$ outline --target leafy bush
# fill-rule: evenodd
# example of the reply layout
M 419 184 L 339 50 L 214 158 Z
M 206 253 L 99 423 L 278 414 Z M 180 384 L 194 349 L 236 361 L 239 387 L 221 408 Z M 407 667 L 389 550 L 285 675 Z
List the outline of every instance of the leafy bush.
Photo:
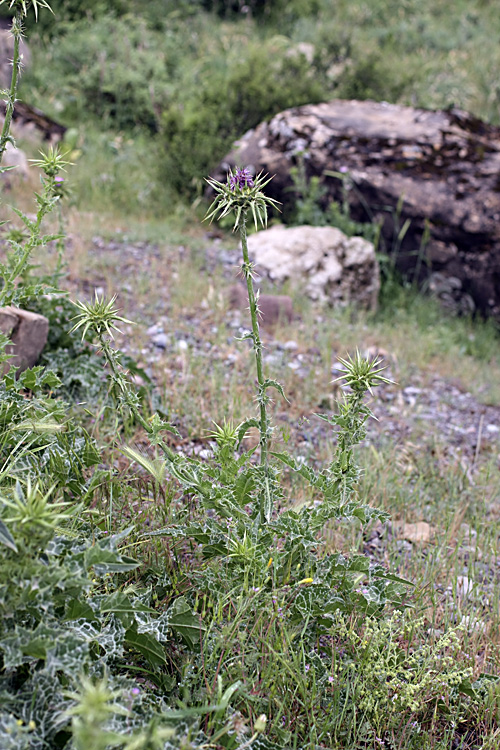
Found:
M 259 18 L 263 17 L 267 20 L 276 21 L 285 24 L 298 18 L 317 14 L 322 5 L 322 0 L 249 0 L 245 3 L 241 0 L 198 0 L 199 4 L 205 9 L 226 17 L 236 14 L 245 15 L 249 13 Z
M 364 100 L 369 99 L 381 101 L 397 102 L 404 92 L 406 92 L 418 76 L 418 72 L 402 66 L 396 66 L 381 53 L 377 52 L 372 52 L 367 55 L 360 56 L 357 60 L 348 64 L 339 78 L 336 94 L 339 98 Z
M 285 223 L 300 225 L 307 224 L 314 226 L 333 226 L 341 230 L 348 236 L 362 236 L 373 243 L 377 248 L 380 231 L 380 226 L 375 223 L 364 223 L 353 220 L 350 216 L 350 210 L 348 196 L 348 191 L 356 188 L 348 173 L 326 171 L 325 176 L 334 177 L 342 181 L 343 199 L 341 204 L 331 200 L 326 206 L 324 201 L 327 191 L 320 177 L 315 175 L 308 178 L 306 169 L 307 155 L 302 154 L 297 157 L 297 164 L 289 170 L 294 185 L 289 190 L 295 197 L 293 209 L 284 212 Z
M 133 16 L 116 17 L 108 15 L 91 24 L 84 20 L 70 25 L 54 44 L 49 42 L 45 52 L 46 63 L 52 68 L 50 79 L 35 63 L 26 76 L 25 86 L 33 91 L 36 98 L 51 99 L 59 117 L 70 123 L 86 122 L 91 116 L 99 119 L 104 127 L 112 125 L 119 130 L 143 127 L 154 132 L 157 128 L 157 117 L 169 85 L 169 61 L 157 35 L 148 29 L 146 22 Z
M 194 183 L 201 184 L 203 175 L 211 170 L 230 147 L 235 138 L 281 110 L 294 106 L 321 101 L 325 95 L 325 84 L 316 70 L 299 51 L 293 49 L 288 39 L 274 38 L 258 45 L 254 43 L 233 45 L 230 53 L 218 58 L 216 62 L 210 60 L 200 66 L 197 72 L 194 87 L 189 81 L 184 89 L 180 88 L 178 99 L 167 106 L 161 117 L 161 136 L 163 148 L 162 175 L 182 193 L 189 193 Z

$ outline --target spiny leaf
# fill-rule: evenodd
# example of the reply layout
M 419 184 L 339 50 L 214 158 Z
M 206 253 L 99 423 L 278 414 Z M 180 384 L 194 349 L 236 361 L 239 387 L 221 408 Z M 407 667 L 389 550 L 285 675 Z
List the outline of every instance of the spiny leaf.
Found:
M 2 544 L 13 551 L 17 553 L 18 551 L 15 541 L 5 524 L 0 520 L 0 544 Z
M 139 633 L 133 629 L 128 629 L 125 635 L 125 642 L 140 653 L 154 666 L 163 666 L 166 664 L 165 649 L 153 636 L 147 633 Z
M 169 623 L 173 630 L 179 634 L 191 649 L 197 647 L 200 641 L 200 632 L 205 631 L 205 627 L 191 609 L 183 597 L 179 597 L 169 610 Z
M 278 381 L 271 379 L 266 379 L 264 383 L 263 384 L 263 389 L 266 389 L 271 387 L 277 390 L 284 399 L 288 404 L 288 399 L 287 399 L 282 386 Z
M 238 433 L 238 448 L 241 443 L 250 427 L 255 427 L 259 430 L 260 424 L 256 418 L 249 418 L 239 425 L 237 435 Z

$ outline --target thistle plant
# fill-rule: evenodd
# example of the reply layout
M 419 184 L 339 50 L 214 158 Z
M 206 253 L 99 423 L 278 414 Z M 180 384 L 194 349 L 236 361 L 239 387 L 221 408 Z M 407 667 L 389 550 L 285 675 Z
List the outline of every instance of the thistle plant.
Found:
M 251 331 L 239 340 L 249 339 L 253 342 L 257 379 L 257 402 L 259 406 L 259 421 L 249 420 L 242 425 L 240 436 L 253 424 L 259 428 L 260 464 L 263 470 L 264 485 L 261 501 L 261 520 L 270 520 L 273 510 L 273 503 L 269 465 L 269 446 L 272 430 L 267 411 L 270 400 L 267 390 L 272 386 L 284 397 L 282 386 L 277 381 L 268 379 L 264 375 L 262 356 L 263 345 L 260 337 L 259 322 L 258 292 L 254 290 L 254 265 L 249 258 L 247 238 L 247 225 L 249 214 L 253 219 L 255 229 L 267 227 L 267 214 L 268 208 L 278 209 L 279 203 L 264 194 L 263 189 L 272 178 L 260 174 L 254 179 L 248 169 L 236 169 L 229 172 L 226 184 L 213 179 L 207 179 L 208 183 L 215 192 L 216 196 L 207 213 L 206 220 L 220 219 L 234 213 L 234 223 L 233 230 L 239 230 L 241 242 L 243 259 L 241 270 L 246 282 L 251 322 Z
M 160 447 L 166 459 L 172 463 L 176 463 L 177 457 L 161 436 L 163 431 L 177 432 L 171 424 L 160 419 L 158 415 L 154 415 L 150 420 L 145 419 L 142 413 L 137 393 L 133 390 L 127 377 L 120 366 L 119 355 L 111 343 L 114 337 L 113 331 L 119 331 L 117 323 L 132 324 L 129 320 L 119 315 L 115 304 L 116 296 L 106 301 L 96 294 L 93 302 L 89 303 L 78 301 L 74 303 L 79 312 L 73 319 L 77 320 L 70 331 L 82 330 L 82 340 L 90 329 L 96 336 L 101 350 L 110 369 L 112 382 L 115 388 L 120 404 L 129 409 L 135 419 L 145 430 L 152 444 Z
M 6 94 L 6 109 L 4 122 L 0 138 L 0 165 L 8 143 L 13 141 L 10 131 L 14 110 L 21 67 L 20 42 L 22 35 L 22 11 L 20 7 L 16 7 L 16 12 L 12 24 L 11 31 L 14 41 L 11 83 L 9 90 L 2 93 Z
M 46 153 L 41 152 L 41 158 L 33 161 L 34 165 L 40 167 L 44 174 L 42 181 L 42 191 L 36 194 L 37 212 L 34 221 L 20 211 L 14 209 L 23 223 L 28 236 L 23 243 L 24 237 L 16 237 L 15 233 L 7 240 L 11 248 L 6 263 L 0 263 L 0 306 L 15 304 L 19 305 L 25 298 L 39 296 L 44 289 L 41 283 L 23 288 L 17 285 L 17 279 L 25 279 L 29 269 L 29 260 L 34 249 L 51 241 L 60 239 L 58 235 L 42 235 L 41 225 L 45 216 L 53 210 L 60 197 L 57 188 L 59 173 L 67 163 L 57 149 L 52 148 Z M 22 64 L 20 49 L 20 43 L 23 31 L 22 26 L 23 22 L 32 6 L 36 17 L 40 8 L 51 9 L 46 0 L 0 0 L 0 5 L 7 5 L 15 10 L 11 28 L 13 39 L 13 52 L 11 82 L 8 91 L 3 92 L 6 103 L 6 112 L 0 139 L 0 165 L 8 143 L 14 144 L 14 139 L 10 133 Z M 0 166 L 0 171 L 7 169 Z
M 22 25 L 23 19 L 27 16 L 29 8 L 32 6 L 36 17 L 38 17 L 38 11 L 40 7 L 51 10 L 46 0 L 0 0 L 0 5 L 7 5 L 11 8 L 15 8 L 15 14 L 12 22 L 11 31 L 14 40 L 13 51 L 11 84 L 8 91 L 4 92 L 6 104 L 6 109 L 4 122 L 0 138 L 0 165 L 6 149 L 9 142 L 13 143 L 13 139 L 10 133 L 12 119 L 15 107 L 18 86 L 22 64 L 20 49 L 20 42 L 23 35 L 23 29 Z
M 20 306 L 26 299 L 35 298 L 48 291 L 56 291 L 51 284 L 48 290 L 40 278 L 34 282 L 28 279 L 31 255 L 36 248 L 60 239 L 60 234 L 51 234 L 43 235 L 42 230 L 42 224 L 45 217 L 52 212 L 60 200 L 58 184 L 59 173 L 68 164 L 57 148 L 51 148 L 46 152 L 40 152 L 40 158 L 32 161 L 33 165 L 39 167 L 43 174 L 41 179 L 42 189 L 39 193 L 35 193 L 37 211 L 34 220 L 20 210 L 14 209 L 24 225 L 25 235 L 19 237 L 14 233 L 7 239 L 10 249 L 6 263 L 0 263 L 0 278 L 1 282 L 0 299 L 0 306 L 5 306 L 13 304 Z M 16 282 L 20 277 L 23 281 L 22 286 Z

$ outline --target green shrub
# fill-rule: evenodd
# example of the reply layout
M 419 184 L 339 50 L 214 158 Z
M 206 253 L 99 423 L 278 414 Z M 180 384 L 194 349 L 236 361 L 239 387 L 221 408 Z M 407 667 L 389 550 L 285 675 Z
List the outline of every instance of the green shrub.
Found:
M 34 97 L 35 101 L 46 100 L 61 120 L 69 124 L 82 124 L 93 118 L 99 119 L 103 128 L 112 126 L 116 129 L 131 129 L 139 126 L 154 132 L 157 128 L 157 113 L 162 107 L 169 82 L 169 66 L 173 64 L 157 34 L 149 30 L 144 20 L 133 16 L 115 17 L 108 15 L 91 24 L 86 20 L 72 23 L 54 44 L 35 48 L 35 60 L 24 81 L 26 97 Z M 44 68 L 37 64 L 38 54 L 44 57 Z M 45 65 L 50 69 L 51 75 L 47 77 Z M 176 53 L 170 49 L 171 57 Z
M 214 12 L 223 17 L 251 14 L 260 19 L 263 18 L 267 21 L 278 21 L 281 25 L 305 16 L 315 15 L 323 4 L 321 0 L 197 0 L 204 9 Z
M 363 55 L 351 62 L 339 78 L 336 96 L 343 99 L 352 99 L 396 102 L 408 89 L 417 78 L 417 71 L 401 66 L 395 66 L 392 60 L 378 52 L 372 52 L 367 55 Z
M 235 138 L 286 108 L 321 101 L 326 95 L 324 80 L 302 54 L 295 52 L 289 40 L 277 37 L 261 44 L 251 43 L 234 45 L 228 54 L 206 61 L 199 67 L 193 80 L 186 81 L 186 88 L 179 88 L 179 97 L 165 108 L 161 121 L 161 136 L 163 152 L 161 171 L 164 178 L 185 195 L 192 190 L 193 180 L 201 183 L 203 176 L 211 170 L 230 147 Z

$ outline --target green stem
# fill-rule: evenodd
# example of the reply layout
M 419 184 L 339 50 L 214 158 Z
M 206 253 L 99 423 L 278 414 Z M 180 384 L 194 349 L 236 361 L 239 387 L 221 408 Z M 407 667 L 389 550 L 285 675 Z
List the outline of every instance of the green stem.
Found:
M 58 230 L 60 235 L 61 235 L 57 242 L 56 246 L 58 255 L 56 268 L 54 274 L 54 284 L 57 284 L 62 273 L 62 269 L 64 264 L 65 242 L 65 226 L 61 203 L 61 199 L 60 198 L 57 206 L 58 216 Z
M 39 208 L 37 213 L 35 222 L 29 223 L 30 235 L 22 249 L 20 257 L 13 261 L 13 266 L 5 268 L 5 275 L 2 275 L 3 285 L 0 291 L 0 306 L 4 307 L 13 303 L 13 297 L 16 291 L 16 278 L 22 277 L 28 265 L 31 254 L 36 246 L 40 243 L 41 224 L 45 216 L 51 209 L 51 205 L 49 199 L 51 194 L 46 186 L 39 202 Z
M 258 385 L 258 399 L 260 411 L 260 463 L 267 468 L 268 464 L 268 435 L 269 425 L 266 408 L 267 400 L 265 389 L 265 380 L 263 372 L 262 355 L 262 343 L 260 337 L 257 304 L 252 281 L 252 266 L 249 260 L 247 240 L 246 223 L 246 217 L 244 217 L 240 225 L 240 232 L 243 254 L 243 262 L 242 269 L 246 280 L 252 329 Z
M 100 346 L 107 362 L 111 370 L 115 381 L 119 386 L 125 401 L 137 421 L 144 429 L 149 436 L 153 435 L 153 430 L 150 424 L 145 420 L 133 399 L 131 396 L 128 382 L 120 370 L 115 359 L 115 354 L 108 341 L 103 331 L 96 331 Z M 159 446 L 169 461 L 174 462 L 176 459 L 176 455 L 164 441 L 159 441 Z
M 5 117 L 1 135 L 0 136 L 0 165 L 10 137 L 10 129 L 15 105 L 20 69 L 21 68 L 20 55 L 21 23 L 21 10 L 18 8 L 14 17 L 11 30 L 14 38 L 14 44 L 11 83 L 7 100 Z
M 242 246 L 243 259 L 242 270 L 246 280 L 252 329 L 252 336 L 254 347 L 258 386 L 258 399 L 260 414 L 259 428 L 260 438 L 260 464 L 264 471 L 264 490 L 266 499 L 262 498 L 260 512 L 262 521 L 271 514 L 272 504 L 269 475 L 269 467 L 268 456 L 270 425 L 267 414 L 267 399 L 262 359 L 262 343 L 260 338 L 257 303 L 252 281 L 252 265 L 249 260 L 246 225 L 246 214 L 244 214 L 240 223 L 240 234 Z

